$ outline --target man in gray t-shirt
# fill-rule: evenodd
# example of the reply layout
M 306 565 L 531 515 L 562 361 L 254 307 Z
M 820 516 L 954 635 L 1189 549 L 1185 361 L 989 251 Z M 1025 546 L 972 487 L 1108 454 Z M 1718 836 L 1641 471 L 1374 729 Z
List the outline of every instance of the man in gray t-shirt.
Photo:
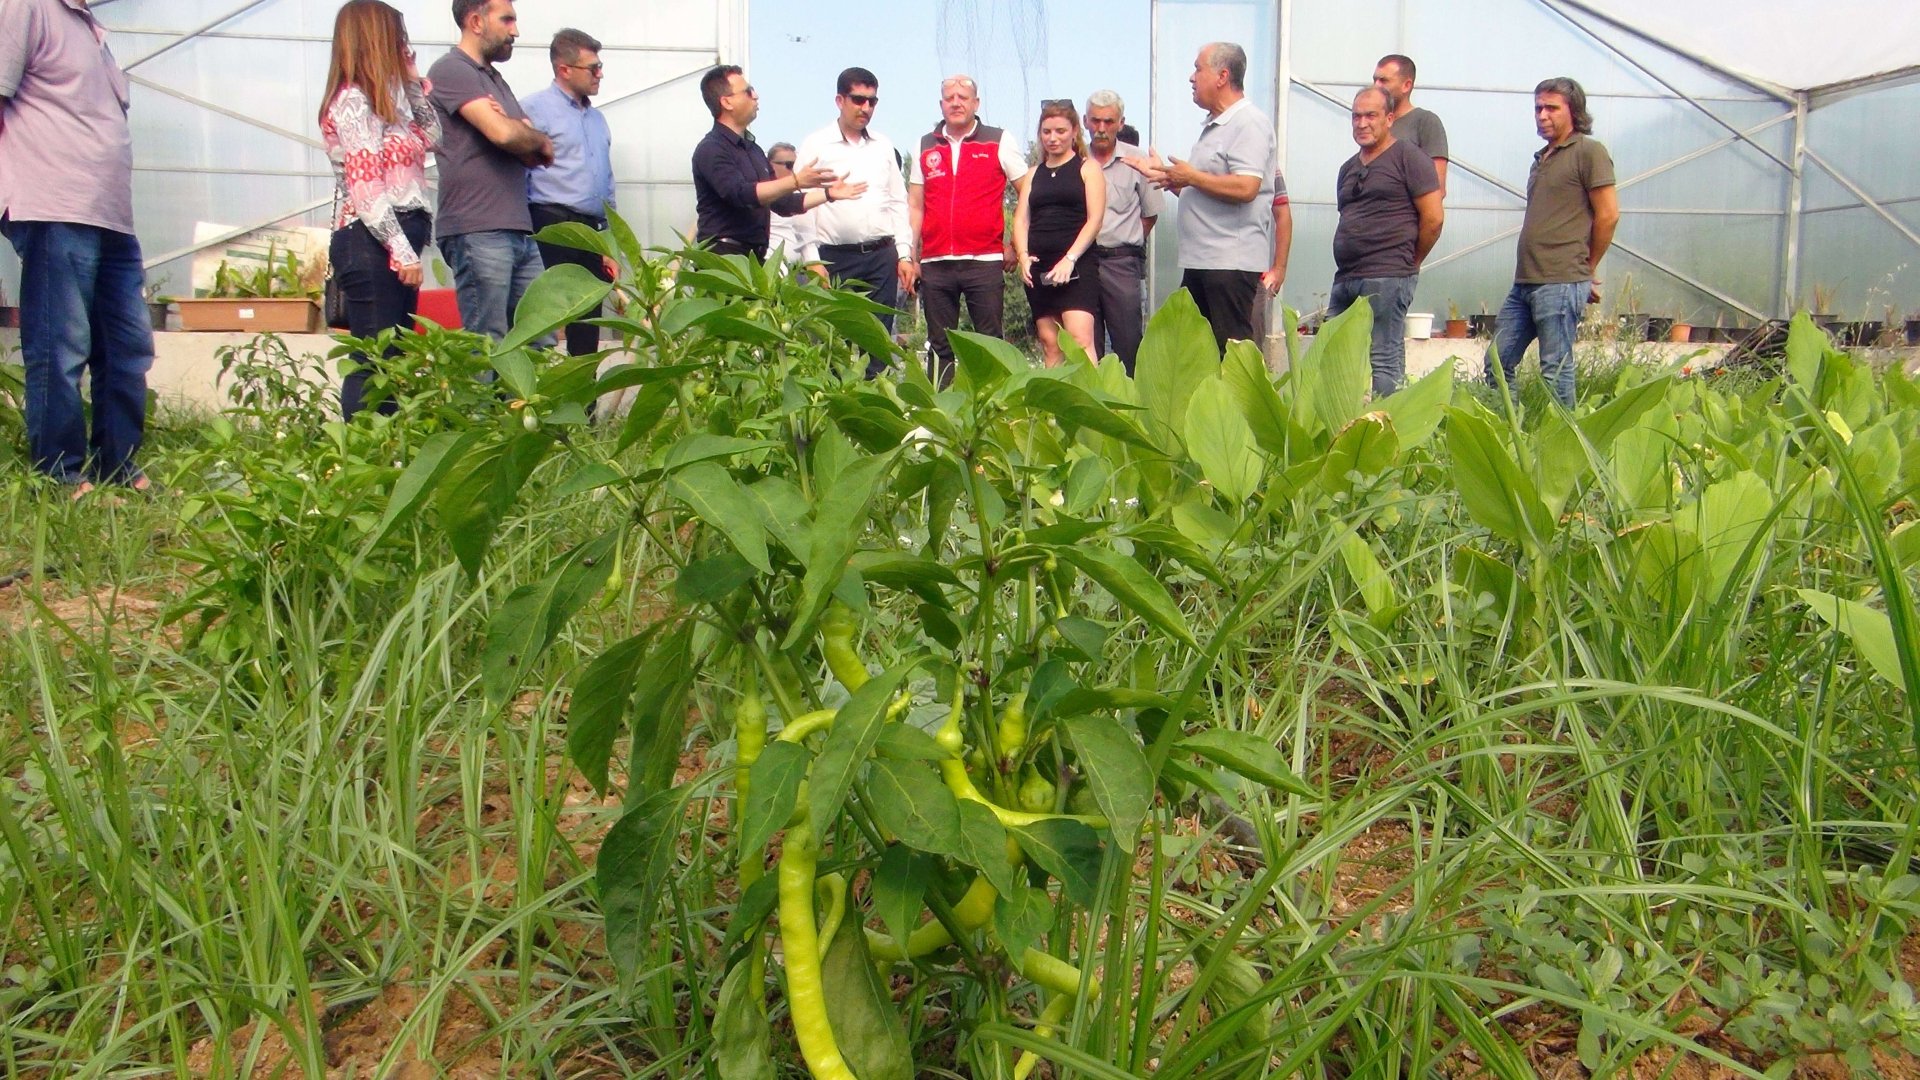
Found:
M 453 11 L 462 31 L 458 44 L 430 68 L 431 98 L 441 120 L 442 140 L 437 150 L 439 202 L 436 224 L 439 245 L 453 274 L 463 326 L 499 340 L 507 334 L 518 299 L 545 268 L 532 234 L 525 169 L 553 164 L 552 141 L 529 123 L 519 103 L 494 64 L 510 59 L 518 32 L 513 0 L 455 0 Z
M 1124 160 L 1161 188 L 1180 194 L 1179 240 L 1182 283 L 1210 324 L 1221 349 L 1232 339 L 1258 340 L 1265 304 L 1261 275 L 1270 270 L 1273 250 L 1273 181 L 1279 171 L 1274 125 L 1245 97 L 1246 54 L 1239 45 L 1217 41 L 1200 49 L 1191 78 L 1194 102 L 1209 112 L 1189 159 L 1130 158 Z
M 1414 61 L 1403 55 L 1393 54 L 1380 59 L 1374 73 L 1374 85 L 1388 94 L 1394 109 L 1393 135 L 1396 140 L 1409 143 L 1425 152 L 1434 161 L 1443 197 L 1446 189 L 1446 178 L 1450 154 L 1445 127 L 1432 111 L 1412 105 L 1416 70 Z

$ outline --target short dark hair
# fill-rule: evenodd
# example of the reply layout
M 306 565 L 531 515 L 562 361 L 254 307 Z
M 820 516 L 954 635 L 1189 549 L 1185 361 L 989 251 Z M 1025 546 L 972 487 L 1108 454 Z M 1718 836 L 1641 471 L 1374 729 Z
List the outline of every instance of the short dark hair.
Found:
M 851 93 L 855 86 L 867 86 L 878 90 L 879 80 L 870 70 L 856 66 L 843 70 L 837 78 L 836 93 L 843 96 Z
M 1411 58 L 1401 54 L 1391 54 L 1381 58 L 1376 64 L 1376 68 L 1389 63 L 1394 64 L 1400 77 L 1412 81 L 1416 79 L 1416 68 L 1415 63 Z
M 1581 134 L 1592 134 L 1592 118 L 1587 109 L 1586 96 L 1582 87 L 1576 80 L 1568 77 L 1557 77 L 1544 80 L 1537 85 L 1534 92 L 1536 96 L 1543 93 L 1551 93 L 1562 97 L 1572 115 L 1575 131 Z
M 485 12 L 490 6 L 491 0 L 452 0 L 452 14 L 457 28 L 464 32 L 468 18 L 476 12 Z
M 713 116 L 718 119 L 722 111 L 721 99 L 729 93 L 731 75 L 743 74 L 743 69 L 738 65 L 718 65 L 708 71 L 699 82 L 702 97 Z
M 570 28 L 563 28 L 554 34 L 550 44 L 550 61 L 556 64 L 571 64 L 578 59 L 583 50 L 597 53 L 603 48 L 601 42 L 582 31 Z

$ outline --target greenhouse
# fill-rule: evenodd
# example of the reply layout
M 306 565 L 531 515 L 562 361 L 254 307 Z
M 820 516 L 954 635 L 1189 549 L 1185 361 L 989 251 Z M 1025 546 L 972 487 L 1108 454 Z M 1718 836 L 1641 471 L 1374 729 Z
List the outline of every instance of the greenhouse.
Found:
M 0 1077 L 1164 1080 L 1920 1077 L 1920 6 L 1879 2 L 1432 0 L 927 0 L 809 38 L 780 0 L 538 4 L 515 3 L 351 0 L 0 0 L 1 282 L 0 515 Z M 1380 57 L 1417 56 L 1419 105 L 1445 118 L 1451 155 L 1392 138 L 1397 91 L 1365 91 Z M 1133 112 L 1081 80 L 1096 40 L 1137 45 Z M 755 121 L 834 78 L 836 119 L 810 136 Z M 909 23 L 880 74 L 835 51 Z

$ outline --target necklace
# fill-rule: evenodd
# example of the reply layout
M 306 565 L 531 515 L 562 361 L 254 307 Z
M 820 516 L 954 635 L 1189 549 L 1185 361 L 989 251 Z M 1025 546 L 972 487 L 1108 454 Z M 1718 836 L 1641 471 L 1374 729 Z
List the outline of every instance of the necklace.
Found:
M 1047 165 L 1049 173 L 1049 179 L 1056 179 L 1059 169 L 1064 167 L 1072 162 L 1073 158 L 1071 156 L 1067 161 L 1063 161 L 1058 165 Z

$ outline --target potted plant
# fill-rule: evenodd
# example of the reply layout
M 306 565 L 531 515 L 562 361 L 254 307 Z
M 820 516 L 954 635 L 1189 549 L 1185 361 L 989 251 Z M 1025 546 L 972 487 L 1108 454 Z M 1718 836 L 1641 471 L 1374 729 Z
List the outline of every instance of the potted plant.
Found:
M 1497 316 L 1489 313 L 1484 301 L 1481 301 L 1479 314 L 1470 316 L 1470 331 L 1473 337 L 1477 338 L 1490 339 L 1494 336 L 1497 325 Z
M 1461 315 L 1457 303 L 1450 299 L 1448 303 L 1449 315 L 1446 324 L 1446 330 L 1445 337 L 1450 338 L 1465 338 L 1469 336 L 1469 324 Z
M 164 275 L 161 279 L 143 284 L 143 296 L 148 308 L 151 327 L 158 332 L 166 330 L 170 304 L 170 298 L 160 295 L 161 291 L 170 280 L 170 275 Z
M 1837 293 L 1837 287 L 1815 284 L 1812 290 L 1812 307 L 1809 313 L 1811 321 L 1831 334 L 1839 319 L 1830 312 Z
M 1673 317 L 1648 316 L 1645 340 L 1649 342 L 1663 342 L 1669 340 L 1673 326 L 1677 323 Z
M 320 303 L 326 271 L 326 260 L 318 255 L 304 263 L 290 250 L 282 258 L 272 246 L 263 265 L 250 269 L 236 269 L 222 261 L 215 274 L 215 285 L 206 296 L 178 300 L 183 328 L 192 331 L 232 331 L 313 333 L 320 327 Z
M 1664 339 L 1666 341 L 1676 343 L 1690 343 L 1693 328 L 1688 320 L 1690 316 L 1684 313 L 1673 318 Z
M 20 324 L 20 309 L 10 304 L 4 286 L 0 286 L 0 328 L 18 328 Z
M 1907 346 L 1914 347 L 1920 346 L 1920 308 L 1907 314 L 1904 324 L 1904 339 Z

